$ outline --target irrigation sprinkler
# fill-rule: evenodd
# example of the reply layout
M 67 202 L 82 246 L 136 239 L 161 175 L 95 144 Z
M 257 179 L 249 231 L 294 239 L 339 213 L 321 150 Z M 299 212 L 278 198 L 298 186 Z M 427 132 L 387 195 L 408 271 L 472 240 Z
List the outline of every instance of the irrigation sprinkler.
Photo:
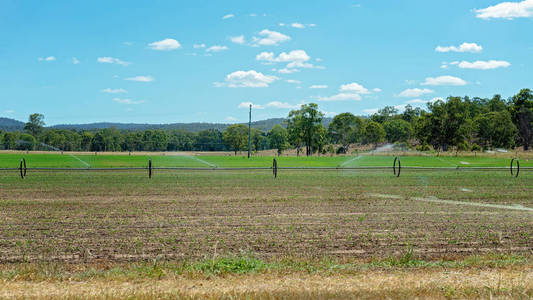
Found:
M 520 170 L 519 159 L 517 158 L 513 158 L 511 161 L 510 166 L 510 170 L 511 176 L 518 177 L 519 175 Z M 514 174 L 513 167 L 515 160 L 516 162 L 516 174 Z
M 397 177 L 401 176 L 400 175 L 401 169 L 401 162 L 399 157 L 395 157 L 394 159 L 393 166 L 393 174 Z M 398 172 L 396 172 L 396 164 L 398 164 Z
M 19 171 L 20 169 L 20 175 L 23 180 L 26 177 L 27 169 L 25 158 L 22 158 L 20 162 Z
M 273 168 L 272 166 L 274 178 L 277 178 L 277 168 L 278 170 L 277 161 L 275 157 L 273 160 Z
M 149 179 L 153 178 L 152 177 L 152 161 L 153 160 L 149 159 L 148 168 Z

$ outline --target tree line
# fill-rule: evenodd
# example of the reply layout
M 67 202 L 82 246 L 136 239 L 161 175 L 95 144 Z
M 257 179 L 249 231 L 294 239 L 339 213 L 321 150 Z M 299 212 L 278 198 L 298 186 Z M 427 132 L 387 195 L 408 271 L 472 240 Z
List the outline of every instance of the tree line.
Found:
M 425 109 L 407 105 L 402 112 L 391 106 L 387 106 L 368 117 L 360 117 L 348 112 L 337 114 L 327 128 L 321 123 L 324 116 L 315 103 L 305 104 L 298 109 L 290 111 L 283 126 L 277 125 L 267 132 L 251 129 L 250 139 L 252 151 L 276 149 L 279 154 L 288 149 L 296 149 L 297 153 L 306 155 L 332 153 L 347 153 L 351 146 L 359 144 L 369 144 L 375 147 L 382 143 L 399 143 L 409 148 L 414 147 L 418 150 L 457 151 L 503 148 L 510 149 L 521 145 L 525 151 L 530 148 L 533 138 L 533 92 L 529 89 L 524 89 L 508 99 L 504 99 L 498 94 L 491 98 L 449 97 L 444 101 L 440 100 L 428 103 Z M 248 126 L 241 124 L 231 125 L 224 130 L 210 129 L 200 131 L 196 133 L 183 130 L 119 130 L 113 127 L 97 130 L 48 129 L 44 127 L 44 116 L 40 114 L 31 114 L 22 131 L 12 132 L 0 132 L 0 148 L 23 150 L 98 151 L 233 151 L 236 155 L 239 151 L 248 150 Z

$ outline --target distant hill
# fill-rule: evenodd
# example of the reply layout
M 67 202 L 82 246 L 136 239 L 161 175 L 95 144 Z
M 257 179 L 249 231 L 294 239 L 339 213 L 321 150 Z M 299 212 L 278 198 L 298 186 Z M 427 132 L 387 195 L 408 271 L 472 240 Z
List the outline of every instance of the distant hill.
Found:
M 23 122 L 8 118 L 0 117 L 0 130 L 9 131 L 14 131 L 23 130 L 24 125 L 25 123 Z
M 139 130 L 156 129 L 171 130 L 175 129 L 196 132 L 209 129 L 217 129 L 222 131 L 232 124 L 218 123 L 183 123 L 161 124 L 148 124 L 122 123 L 100 122 L 101 123 L 79 124 L 63 124 L 51 126 L 46 128 L 61 129 L 88 130 L 93 130 L 114 127 L 120 130 Z M 263 131 L 267 131 L 278 124 L 285 126 L 284 122 L 285 118 L 273 118 L 264 120 L 252 122 L 252 128 L 256 128 Z M 8 131 L 23 130 L 24 123 L 19 121 L 5 118 L 0 118 L 0 129 Z M 328 126 L 332 119 L 330 118 L 324 118 L 323 122 L 324 126 Z

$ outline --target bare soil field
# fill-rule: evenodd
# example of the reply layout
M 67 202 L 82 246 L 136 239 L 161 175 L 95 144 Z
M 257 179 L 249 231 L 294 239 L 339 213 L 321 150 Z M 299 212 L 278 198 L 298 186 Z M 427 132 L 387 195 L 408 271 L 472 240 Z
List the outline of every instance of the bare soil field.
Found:
M 404 298 L 408 297 L 459 298 L 528 298 L 533 296 L 532 278 L 533 228 L 533 172 L 525 172 L 515 179 L 505 171 L 403 171 L 399 179 L 384 171 L 337 170 L 333 171 L 303 171 L 283 170 L 275 180 L 270 171 L 213 171 L 156 171 L 150 180 L 145 171 L 33 171 L 23 181 L 15 171 L 4 171 L 0 178 L 0 297 L 25 298 L 156 298 L 301 298 Z

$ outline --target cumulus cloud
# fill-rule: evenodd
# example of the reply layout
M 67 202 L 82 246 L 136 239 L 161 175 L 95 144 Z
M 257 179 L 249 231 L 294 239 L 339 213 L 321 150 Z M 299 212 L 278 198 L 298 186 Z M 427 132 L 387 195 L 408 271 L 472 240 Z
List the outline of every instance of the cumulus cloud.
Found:
M 310 56 L 303 50 L 293 50 L 287 53 L 283 52 L 277 56 L 272 52 L 262 52 L 256 56 L 256 60 L 260 61 L 264 61 L 268 63 L 278 63 L 280 62 L 287 63 L 286 68 L 285 68 L 277 72 L 284 73 L 290 73 L 295 72 L 294 70 L 298 68 L 312 68 L 323 69 L 324 67 L 320 66 L 316 66 L 308 62 L 310 60 Z
M 477 53 L 482 51 L 483 47 L 475 43 L 466 43 L 466 42 L 457 47 L 455 46 L 437 46 L 434 51 L 441 52 L 466 52 Z
M 270 83 L 272 83 L 280 78 L 273 76 L 265 75 L 261 73 L 254 70 L 250 70 L 248 71 L 236 71 L 227 75 L 224 83 L 216 82 L 213 84 L 218 87 L 226 86 L 231 88 L 246 87 L 258 88 L 263 87 L 268 87 Z
M 131 105 L 140 104 L 146 102 L 143 100 L 136 100 L 126 99 L 118 98 L 114 98 L 113 101 L 114 101 L 121 104 Z
M 152 76 L 136 76 L 134 77 L 126 78 L 124 79 L 130 81 L 145 82 L 151 82 L 155 80 Z
M 368 115 L 374 114 L 378 112 L 379 109 L 377 108 L 374 108 L 370 109 L 364 109 L 363 112 Z
M 266 29 L 265 29 L 258 33 L 262 37 L 254 37 L 252 38 L 253 42 L 253 45 L 258 46 L 276 46 L 280 44 L 281 43 L 291 40 L 291 38 L 290 37 L 279 32 L 273 31 Z
M 308 88 L 313 89 L 324 89 L 328 88 L 328 85 L 312 85 Z
M 168 51 L 178 49 L 182 47 L 180 43 L 177 40 L 169 38 L 166 38 L 166 39 L 148 44 L 149 47 L 154 50 L 163 51 Z
M 227 14 L 222 17 L 223 20 L 233 18 L 236 16 L 233 14 Z
M 340 90 L 341 91 L 347 91 L 358 94 L 369 94 L 370 92 L 368 89 L 359 84 L 355 82 L 353 83 L 352 83 L 341 85 Z
M 434 92 L 433 90 L 424 88 L 425 89 L 414 88 L 412 89 L 407 89 L 401 92 L 398 96 L 400 97 L 404 97 L 408 98 L 413 97 L 419 97 L 425 94 L 429 94 Z
M 121 93 L 127 93 L 127 91 L 126 90 L 122 88 L 114 89 L 110 88 L 106 88 L 106 89 L 101 90 L 101 92 L 114 94 Z
M 473 62 L 463 61 L 457 64 L 459 68 L 468 69 L 473 69 L 486 70 L 500 68 L 506 68 L 510 66 L 511 65 L 509 62 L 505 61 L 494 60 L 491 60 L 487 61 L 475 61 Z
M 241 36 L 237 36 L 231 37 L 229 38 L 231 42 L 238 44 L 245 44 L 245 39 L 244 35 L 239 35 Z
M 74 64 L 78 64 L 81 62 L 75 57 L 72 58 L 72 63 Z
M 300 71 L 297 69 L 293 69 L 284 68 L 277 70 L 278 73 L 285 74 L 290 74 L 295 73 Z
M 251 102 L 243 102 L 238 105 L 238 108 L 243 108 L 248 109 L 251 104 L 253 109 L 264 109 L 268 108 L 281 109 L 296 109 L 300 107 L 300 104 L 296 104 L 294 105 L 287 103 L 289 102 L 272 101 L 264 105 L 259 104 L 255 104 Z
M 121 60 L 117 58 L 109 57 L 98 57 L 97 60 L 100 63 L 119 64 L 117 65 L 127 66 L 132 63 L 129 62 L 126 62 Z
M 292 23 L 291 26 L 291 27 L 300 29 L 304 29 L 305 27 L 306 26 L 300 23 L 294 22 L 296 23 Z
M 295 84 L 301 84 L 301 81 L 297 80 L 290 79 L 285 81 L 288 83 Z
M 340 93 L 335 95 L 327 97 L 318 97 L 317 99 L 320 101 L 342 101 L 351 100 L 358 101 L 362 100 L 362 98 L 360 94 L 354 93 Z
M 293 62 L 298 61 L 302 62 L 307 61 L 310 59 L 309 55 L 303 50 L 293 50 L 288 53 L 284 52 L 283 52 L 276 57 L 273 52 L 263 52 L 257 55 L 256 59 L 260 61 L 277 62 Z
M 54 61 L 57 59 L 53 56 L 49 56 L 44 58 L 43 57 L 39 57 L 38 60 L 39 61 Z
M 413 99 L 406 102 L 409 104 L 423 104 L 428 102 L 427 100 L 417 99 Z
M 223 46 L 215 45 L 213 46 L 212 46 L 206 49 L 206 52 L 218 52 L 228 50 L 228 47 L 227 46 Z
M 533 0 L 526 0 L 518 2 L 502 2 L 498 4 L 481 9 L 475 10 L 477 18 L 485 19 L 500 18 L 508 19 L 529 17 L 533 17 Z
M 427 77 L 424 82 L 420 84 L 422 85 L 437 86 L 463 86 L 467 84 L 468 83 L 464 80 L 460 78 L 452 76 L 441 76 L 437 77 Z

